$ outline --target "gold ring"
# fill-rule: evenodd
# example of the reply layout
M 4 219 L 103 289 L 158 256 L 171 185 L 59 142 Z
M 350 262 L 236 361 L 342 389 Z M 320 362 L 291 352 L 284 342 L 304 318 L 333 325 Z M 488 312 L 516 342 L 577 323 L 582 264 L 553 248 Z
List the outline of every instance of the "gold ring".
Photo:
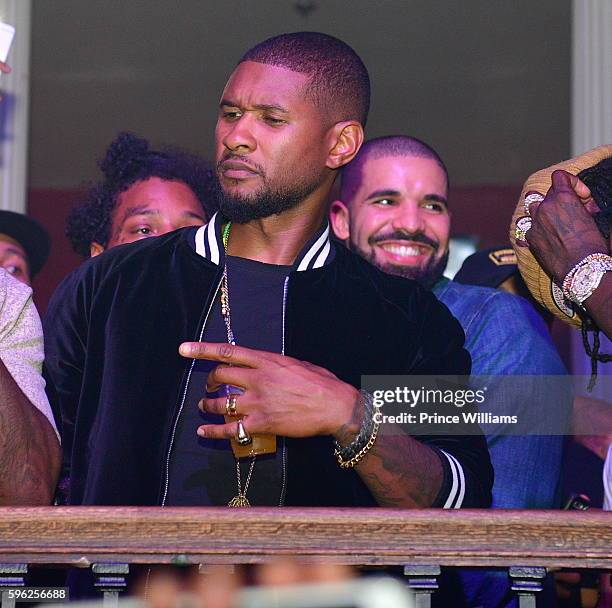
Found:
M 237 399 L 237 395 L 233 394 L 234 395 L 227 395 L 226 402 L 225 406 L 227 415 L 233 417 L 237 416 L 236 403 Z
M 239 445 L 244 446 L 248 445 L 252 443 L 252 439 L 250 435 L 244 426 L 242 419 L 237 420 L 237 428 L 236 441 Z

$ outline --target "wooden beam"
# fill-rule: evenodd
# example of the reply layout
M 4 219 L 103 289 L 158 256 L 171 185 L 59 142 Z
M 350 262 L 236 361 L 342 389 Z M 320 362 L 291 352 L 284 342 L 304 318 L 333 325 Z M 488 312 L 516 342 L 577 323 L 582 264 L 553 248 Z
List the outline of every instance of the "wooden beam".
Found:
M 259 563 L 282 556 L 313 560 L 327 560 L 357 565 L 433 564 L 463 566 L 532 566 L 612 569 L 612 515 L 600 511 L 578 512 L 544 511 L 474 510 L 447 511 L 433 510 L 257 508 L 240 510 L 220 508 L 94 507 L 51 507 L 47 508 L 0 508 L 0 562 L 73 564 L 85 567 L 95 562 L 117 561 L 135 563 Z

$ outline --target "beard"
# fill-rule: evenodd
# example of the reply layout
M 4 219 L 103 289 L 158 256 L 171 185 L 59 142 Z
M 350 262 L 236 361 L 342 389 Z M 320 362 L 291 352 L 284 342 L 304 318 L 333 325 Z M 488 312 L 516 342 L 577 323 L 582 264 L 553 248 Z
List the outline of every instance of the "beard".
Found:
M 411 235 L 386 235 L 369 239 L 368 242 L 371 248 L 367 251 L 362 250 L 356 243 L 349 241 L 349 249 L 362 257 L 380 270 L 388 274 L 415 280 L 428 290 L 442 277 L 448 262 L 449 254 L 448 249 L 441 258 L 436 256 L 440 244 L 419 233 Z M 434 248 L 434 252 L 425 265 L 421 267 L 382 262 L 376 258 L 375 243 L 392 238 L 399 241 L 404 240 L 426 243 Z
M 307 197 L 318 188 L 322 181 L 322 172 L 314 175 L 314 171 L 308 176 L 303 176 L 293 183 L 275 186 L 268 181 L 264 173 L 260 171 L 263 183 L 260 189 L 249 195 L 232 194 L 224 191 L 217 176 L 216 183 L 216 196 L 221 214 L 228 220 L 239 224 L 280 214 L 296 207 Z

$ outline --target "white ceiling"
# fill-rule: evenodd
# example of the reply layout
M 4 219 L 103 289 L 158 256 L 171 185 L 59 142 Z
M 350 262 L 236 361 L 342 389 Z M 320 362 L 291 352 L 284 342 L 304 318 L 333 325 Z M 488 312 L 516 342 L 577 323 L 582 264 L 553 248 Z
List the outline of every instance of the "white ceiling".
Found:
M 373 80 L 373 101 L 368 136 L 407 132 L 422 138 L 436 147 L 448 163 L 452 183 L 521 183 L 530 172 L 568 156 L 570 108 L 570 0 L 436 0 L 298 0 L 303 4 L 314 3 L 315 9 L 306 17 L 296 10 L 297 0 L 33 0 L 30 161 L 30 186 L 70 188 L 97 177 L 95 161 L 119 129 L 132 130 L 157 142 L 182 146 L 209 157 L 219 92 L 237 60 L 248 47 L 269 36 L 288 31 L 317 30 L 336 35 L 352 45 L 364 59 Z

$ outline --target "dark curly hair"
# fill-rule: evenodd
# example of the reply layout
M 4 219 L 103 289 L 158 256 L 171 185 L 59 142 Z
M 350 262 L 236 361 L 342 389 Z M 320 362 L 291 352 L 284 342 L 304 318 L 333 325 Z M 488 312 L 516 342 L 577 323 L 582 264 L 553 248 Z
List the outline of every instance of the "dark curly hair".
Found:
M 170 181 L 180 181 L 189 187 L 197 197 L 205 213 L 206 218 L 210 218 L 217 208 L 216 185 L 214 173 L 209 164 L 197 156 L 172 148 L 165 148 L 159 151 L 149 149 L 149 141 L 127 132 L 121 132 L 109 146 L 99 166 L 105 179 L 90 188 L 83 199 L 69 212 L 65 234 L 70 239 L 74 251 L 88 258 L 92 242 L 96 242 L 106 247 L 110 238 L 111 218 L 119 196 L 137 182 L 154 177 Z

